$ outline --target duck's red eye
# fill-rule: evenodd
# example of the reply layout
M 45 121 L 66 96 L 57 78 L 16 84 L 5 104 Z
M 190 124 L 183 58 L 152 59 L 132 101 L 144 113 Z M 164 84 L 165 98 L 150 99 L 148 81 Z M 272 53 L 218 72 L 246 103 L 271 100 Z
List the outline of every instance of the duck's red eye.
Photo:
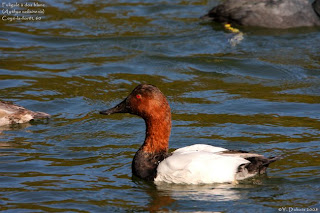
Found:
M 137 99 L 141 99 L 143 97 L 139 94 L 137 94 L 136 97 Z

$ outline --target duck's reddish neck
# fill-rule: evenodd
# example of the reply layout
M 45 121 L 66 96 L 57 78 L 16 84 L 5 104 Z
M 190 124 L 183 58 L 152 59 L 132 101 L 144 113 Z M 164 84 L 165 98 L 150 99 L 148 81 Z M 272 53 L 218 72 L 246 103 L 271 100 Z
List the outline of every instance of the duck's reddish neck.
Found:
M 163 109 L 162 113 L 161 111 L 156 113 L 151 116 L 144 118 L 146 125 L 146 137 L 143 145 L 142 146 L 142 151 L 150 153 L 152 153 L 167 152 L 168 150 L 170 133 L 171 131 L 171 118 L 170 107 L 169 109 Z

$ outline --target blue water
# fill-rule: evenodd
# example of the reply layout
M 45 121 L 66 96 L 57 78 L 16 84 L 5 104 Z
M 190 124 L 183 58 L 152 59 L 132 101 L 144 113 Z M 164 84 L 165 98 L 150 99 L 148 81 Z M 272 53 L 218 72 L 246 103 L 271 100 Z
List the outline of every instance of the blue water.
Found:
M 198 18 L 215 5 L 216 1 L 193 0 L 189 1 L 72 1 L 49 1 L 39 1 L 46 6 L 33 8 L 45 11 L 38 21 L 0 21 L 0 99 L 13 102 L 33 110 L 50 113 L 52 117 L 48 122 L 43 121 L 12 127 L 0 127 L 0 211 L 5 212 L 154 212 L 158 211 L 191 212 L 242 212 L 319 211 L 320 185 L 320 151 L 320 39 L 319 28 L 303 28 L 288 30 L 268 30 L 256 28 L 240 28 L 244 35 L 242 40 L 233 47 L 229 42 L 235 35 L 223 29 L 222 25 L 202 21 Z M 170 150 L 196 143 L 202 143 L 233 149 L 240 149 L 270 156 L 280 155 L 282 159 L 270 165 L 267 176 L 257 177 L 237 185 L 217 184 L 197 186 L 165 185 L 158 186 L 131 177 L 131 162 L 134 154 L 143 142 L 145 129 L 143 120 L 135 116 L 123 114 L 107 116 L 99 115 L 99 111 L 113 106 L 124 98 L 139 83 L 155 84 L 167 97 L 172 110 L 173 127 L 170 142 Z

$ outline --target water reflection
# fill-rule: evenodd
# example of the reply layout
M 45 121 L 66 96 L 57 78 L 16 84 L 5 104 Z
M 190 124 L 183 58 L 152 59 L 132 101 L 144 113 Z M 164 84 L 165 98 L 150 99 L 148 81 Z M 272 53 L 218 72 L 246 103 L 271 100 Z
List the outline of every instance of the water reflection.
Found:
M 246 195 L 241 193 L 238 189 L 243 186 L 238 187 L 231 184 L 227 184 L 201 185 L 188 185 L 166 184 L 162 183 L 156 186 L 157 190 L 161 193 L 169 195 L 175 199 L 186 199 L 204 201 L 234 201 L 246 198 Z
M 0 135 L 1 133 L 1 132 L 5 131 L 16 130 L 22 130 L 26 128 L 31 126 L 33 124 L 29 123 L 23 123 L 19 124 L 15 123 L 17 124 L 7 125 L 0 126 Z
M 264 187 L 267 189 L 271 186 L 265 186 L 268 181 L 266 174 L 261 176 L 249 179 L 241 182 L 243 183 L 237 185 L 231 184 L 216 184 L 194 185 L 159 183 L 155 184 L 151 182 L 149 182 L 133 177 L 132 178 L 135 184 L 135 188 L 144 191 L 148 194 L 150 198 L 148 202 L 146 210 L 151 212 L 162 211 L 166 211 L 170 209 L 169 207 L 175 205 L 179 201 L 197 201 L 215 203 L 219 206 L 219 203 L 229 202 L 233 202 L 241 200 L 249 200 L 254 199 L 250 196 L 250 192 L 259 188 Z M 210 205 L 212 206 L 210 210 L 213 210 L 215 205 Z M 177 205 L 175 208 L 180 209 Z

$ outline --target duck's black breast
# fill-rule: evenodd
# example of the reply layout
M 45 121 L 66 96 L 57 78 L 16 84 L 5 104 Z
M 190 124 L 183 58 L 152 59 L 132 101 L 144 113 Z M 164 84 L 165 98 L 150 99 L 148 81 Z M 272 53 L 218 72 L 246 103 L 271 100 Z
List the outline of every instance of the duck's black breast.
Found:
M 132 164 L 132 171 L 133 175 L 134 175 L 145 180 L 152 181 L 153 181 L 157 174 L 157 168 L 160 162 L 164 160 L 168 155 L 167 151 L 166 151 L 155 153 L 144 152 L 141 148 L 136 153 L 133 159 Z

